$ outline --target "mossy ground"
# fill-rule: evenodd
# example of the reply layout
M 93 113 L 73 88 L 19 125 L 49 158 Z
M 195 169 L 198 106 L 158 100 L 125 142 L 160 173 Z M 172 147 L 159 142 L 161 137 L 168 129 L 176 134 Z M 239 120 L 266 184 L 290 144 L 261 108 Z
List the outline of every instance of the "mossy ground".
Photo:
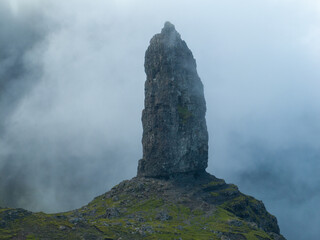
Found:
M 180 106 L 180 104 L 177 108 L 178 110 L 179 116 L 181 120 L 184 124 L 192 117 L 192 113 L 189 111 L 187 107 L 183 106 Z
M 216 240 L 220 239 L 269 240 L 273 239 L 272 235 L 267 232 L 268 225 L 264 226 L 260 221 L 272 221 L 273 217 L 266 212 L 262 203 L 240 193 L 235 185 L 228 185 L 222 180 L 212 177 L 208 182 L 208 178 L 185 186 L 184 180 L 178 181 L 137 178 L 123 182 L 115 187 L 110 191 L 96 198 L 86 206 L 70 212 L 55 214 L 33 213 L 24 210 L 8 209 L 0 209 L 0 239 L 139 239 L 181 239 L 185 240 L 192 239 L 209 239 Z

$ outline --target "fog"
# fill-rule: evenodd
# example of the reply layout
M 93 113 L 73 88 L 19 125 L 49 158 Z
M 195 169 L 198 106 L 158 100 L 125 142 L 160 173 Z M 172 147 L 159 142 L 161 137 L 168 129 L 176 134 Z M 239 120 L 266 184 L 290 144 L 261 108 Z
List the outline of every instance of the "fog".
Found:
M 203 82 L 207 106 L 207 122 L 209 133 L 209 166 L 207 171 L 227 181 L 238 185 L 241 191 L 264 201 L 268 211 L 277 217 L 282 235 L 291 240 L 317 239 L 319 235 L 320 213 L 318 207 L 320 200 L 320 120 L 320 67 L 320 4 L 317 0 L 215 1 L 171 1 L 123 0 L 105 1 L 71 0 L 67 1 L 53 0 L 1 0 L 0 8 L 0 206 L 21 207 L 34 211 L 57 212 L 78 208 L 121 181 L 135 176 L 138 162 L 142 155 L 141 140 L 142 136 L 141 113 L 143 107 L 145 74 L 143 68 L 145 51 L 152 36 L 160 31 L 165 21 L 171 21 L 188 45 L 197 61 L 198 73 Z

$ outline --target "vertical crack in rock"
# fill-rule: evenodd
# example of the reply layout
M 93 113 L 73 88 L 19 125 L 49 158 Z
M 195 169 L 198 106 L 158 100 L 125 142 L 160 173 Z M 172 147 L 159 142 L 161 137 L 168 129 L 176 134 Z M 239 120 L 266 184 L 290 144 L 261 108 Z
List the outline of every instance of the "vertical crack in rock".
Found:
M 142 141 L 143 147 L 143 158 L 139 161 L 138 172 L 138 176 L 155 177 L 167 177 L 176 173 L 197 172 L 201 172 L 205 170 L 207 166 L 208 156 L 208 135 L 205 118 L 206 108 L 203 89 L 203 85 L 196 71 L 196 63 L 192 53 L 180 36 L 171 23 L 166 22 L 160 34 L 156 34 L 151 40 L 145 55 L 145 70 L 147 77 L 145 84 L 145 107 L 142 113 L 143 135 Z

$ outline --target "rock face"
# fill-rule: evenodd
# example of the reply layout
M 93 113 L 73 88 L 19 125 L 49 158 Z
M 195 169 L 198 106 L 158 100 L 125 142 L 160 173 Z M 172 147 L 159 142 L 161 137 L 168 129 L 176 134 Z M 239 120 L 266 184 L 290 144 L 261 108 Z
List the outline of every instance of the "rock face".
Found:
M 196 172 L 201 172 L 205 170 L 207 166 L 208 156 L 208 136 L 205 118 L 206 106 L 204 96 L 202 83 L 196 71 L 196 63 L 191 52 L 171 23 L 166 22 L 160 34 L 156 34 L 151 40 L 145 56 L 145 70 L 147 77 L 145 84 L 145 108 L 142 113 L 143 133 L 142 143 L 143 145 L 143 158 L 139 161 L 138 172 L 138 176 L 157 177 L 166 177 L 177 173 Z

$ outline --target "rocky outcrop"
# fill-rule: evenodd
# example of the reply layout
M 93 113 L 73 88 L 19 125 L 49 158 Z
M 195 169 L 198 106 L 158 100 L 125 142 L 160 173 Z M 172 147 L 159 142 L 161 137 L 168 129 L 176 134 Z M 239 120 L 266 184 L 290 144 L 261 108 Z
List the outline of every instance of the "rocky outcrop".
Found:
M 120 239 L 169 239 L 256 240 L 286 240 L 281 234 L 275 217 L 268 213 L 262 202 L 241 193 L 235 184 L 230 185 L 204 171 L 207 166 L 208 140 L 205 118 L 206 109 L 202 85 L 196 71 L 196 65 L 191 52 L 170 23 L 166 23 L 161 33 L 153 37 L 146 53 L 145 69 L 147 74 L 145 107 L 142 118 L 143 124 L 143 158 L 139 163 L 138 176 L 130 180 L 123 181 L 108 192 L 96 198 L 86 206 L 69 212 L 55 214 L 33 213 L 20 209 L 8 209 L 0 208 L 0 239 L 99 239 L 103 240 Z
M 208 155 L 208 136 L 205 118 L 206 108 L 202 83 L 196 71 L 196 63 L 191 52 L 171 23 L 166 22 L 160 34 L 156 34 L 151 40 L 145 56 L 145 70 L 147 77 L 145 84 L 145 107 L 142 114 L 143 132 L 143 158 L 139 161 L 138 172 L 138 176 L 158 177 L 169 176 L 176 173 L 204 171 L 207 167 Z

